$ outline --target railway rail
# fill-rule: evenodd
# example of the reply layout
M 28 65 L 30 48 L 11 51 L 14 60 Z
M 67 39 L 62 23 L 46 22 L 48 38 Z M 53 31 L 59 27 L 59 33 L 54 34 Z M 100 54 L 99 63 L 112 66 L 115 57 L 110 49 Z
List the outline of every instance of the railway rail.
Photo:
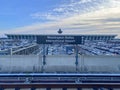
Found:
M 64 88 L 78 88 L 76 89 L 81 90 L 81 88 L 111 88 L 107 90 L 113 90 L 113 88 L 120 88 L 120 74 L 76 74 L 78 73 L 70 74 L 51 74 L 45 73 L 39 74 L 41 73 L 36 74 L 30 73 L 32 74 L 0 74 L 0 88 L 3 88 L 1 89 L 0 90 L 3 90 L 5 88 L 15 88 L 15 90 L 19 90 L 21 88 L 31 88 L 31 90 L 35 90 L 37 88 L 49 88 L 49 89 L 46 90 L 51 90 L 50 88 L 59 88 L 63 88 L 63 90 L 68 90 Z M 93 89 L 96 90 L 98 89 Z

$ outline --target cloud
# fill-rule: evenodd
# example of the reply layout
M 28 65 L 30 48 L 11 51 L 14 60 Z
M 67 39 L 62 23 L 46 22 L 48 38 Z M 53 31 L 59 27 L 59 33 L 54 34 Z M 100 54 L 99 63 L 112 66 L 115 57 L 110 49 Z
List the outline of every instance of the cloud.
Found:
M 45 34 L 56 33 L 59 28 L 62 28 L 65 34 L 76 34 L 80 33 L 89 34 L 97 34 L 101 33 L 106 34 L 119 34 L 120 37 L 119 31 L 120 33 L 120 1 L 118 0 L 69 0 L 71 1 L 67 4 L 64 4 L 57 7 L 52 10 L 49 11 L 51 12 L 42 13 L 38 12 L 31 14 L 32 18 L 40 19 L 44 19 L 47 21 L 44 23 L 36 23 L 31 25 L 18 28 L 13 29 L 13 33 L 30 33 Z
M 51 10 L 48 12 L 43 13 L 39 12 L 34 13 L 29 16 L 33 16 L 31 17 L 38 19 L 43 19 L 43 18 L 47 20 L 54 20 L 52 21 L 56 20 L 59 20 L 64 19 L 68 17 L 73 17 L 71 16 L 78 14 L 76 15 L 85 13 L 96 10 L 96 8 L 101 7 L 103 7 L 100 5 L 107 3 L 103 0 L 71 0 L 69 3 L 60 5 L 52 10 Z

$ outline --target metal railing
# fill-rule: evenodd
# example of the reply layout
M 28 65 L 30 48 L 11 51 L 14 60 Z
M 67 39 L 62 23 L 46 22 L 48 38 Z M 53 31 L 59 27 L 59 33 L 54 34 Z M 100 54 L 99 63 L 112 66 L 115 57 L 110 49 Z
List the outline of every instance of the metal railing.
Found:
M 116 84 L 117 83 L 104 83 L 100 84 L 102 83 L 96 83 L 98 84 L 94 83 L 89 84 L 91 83 L 82 84 L 78 84 L 74 83 L 76 84 L 67 83 L 63 83 L 59 84 L 53 83 L 49 84 L 51 83 L 35 83 L 37 84 L 33 83 L 35 84 L 27 83 L 21 83 L 23 84 L 19 83 L 15 84 L 16 83 L 12 84 L 14 83 L 10 84 L 12 83 L 6 83 L 8 84 L 5 83 L 1 84 L 0 85 L 0 90 L 3 90 L 7 88 L 15 88 L 15 90 L 20 90 L 22 87 L 22 89 L 25 88 L 31 88 L 29 89 L 34 90 L 38 88 L 46 88 L 46 90 L 51 90 L 51 88 L 62 88 L 62 90 L 67 90 L 67 88 L 76 88 L 77 90 L 81 90 L 83 88 L 93 88 L 93 90 L 100 90 L 98 89 L 103 90 L 105 90 L 101 88 L 105 88 L 109 90 L 113 90 L 113 88 L 120 88 L 120 83 Z

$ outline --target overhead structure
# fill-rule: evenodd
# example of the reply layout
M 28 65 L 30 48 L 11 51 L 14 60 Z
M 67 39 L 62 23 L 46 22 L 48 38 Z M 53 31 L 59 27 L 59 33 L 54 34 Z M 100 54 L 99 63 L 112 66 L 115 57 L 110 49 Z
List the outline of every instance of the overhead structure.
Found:
M 59 37 L 61 36 L 74 37 L 72 36 L 77 37 L 81 37 L 85 40 L 83 41 L 88 40 L 92 41 L 97 40 L 102 40 L 107 41 L 108 40 L 112 40 L 118 35 L 103 35 L 105 34 L 97 35 L 98 34 L 94 35 L 90 34 L 92 35 L 81 35 L 83 34 L 77 35 L 65 35 L 61 34 L 63 35 L 59 34 L 61 35 L 56 35 L 52 34 L 48 35 L 36 34 L 37 35 L 33 34 L 6 34 L 6 36 L 10 39 L 16 39 L 20 40 L 25 39 L 33 40 L 37 40 L 38 37 L 44 37 L 48 36 L 49 38 L 49 36 L 56 37 L 54 36 Z

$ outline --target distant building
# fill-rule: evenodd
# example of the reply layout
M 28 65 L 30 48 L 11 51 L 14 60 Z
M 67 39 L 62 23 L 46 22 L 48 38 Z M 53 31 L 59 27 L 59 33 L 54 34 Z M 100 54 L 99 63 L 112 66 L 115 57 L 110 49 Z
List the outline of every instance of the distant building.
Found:
M 118 35 L 101 35 L 103 34 L 99 35 L 94 35 L 90 34 L 92 35 L 73 35 L 76 36 L 82 36 L 84 40 L 88 40 L 92 41 L 96 40 L 94 41 L 98 40 L 102 40 L 107 41 L 108 40 L 112 40 Z M 17 40 L 27 39 L 32 40 L 36 40 L 37 36 L 42 36 L 44 35 L 40 35 L 28 34 L 6 34 L 6 36 L 10 39 L 17 39 L 15 40 L 19 39 Z M 73 36 L 71 35 L 65 35 L 68 36 Z M 52 36 L 51 34 L 50 36 Z M 48 34 L 48 36 L 49 36 L 49 35 Z

